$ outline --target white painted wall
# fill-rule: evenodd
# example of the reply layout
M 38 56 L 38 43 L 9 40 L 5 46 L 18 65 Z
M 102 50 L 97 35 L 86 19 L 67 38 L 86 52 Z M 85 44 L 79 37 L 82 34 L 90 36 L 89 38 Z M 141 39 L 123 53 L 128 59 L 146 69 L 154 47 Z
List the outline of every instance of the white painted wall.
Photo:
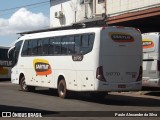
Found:
M 111 16 L 116 15 L 122 14 L 127 12 L 129 10 L 134 11 L 138 11 L 154 7 L 159 6 L 160 6 L 160 0 L 107 0 L 107 14 L 110 14 Z
M 51 0 L 50 15 L 50 27 L 56 27 L 70 25 L 73 23 L 86 19 L 85 14 L 86 14 L 87 14 L 87 18 L 92 18 L 96 15 L 101 15 L 99 14 L 105 13 L 105 4 L 103 3 L 98 3 L 98 0 L 91 0 L 93 1 L 92 3 L 87 5 L 81 4 L 80 3 L 81 0 Z M 110 17 L 129 12 L 138 11 L 154 7 L 159 6 L 160 6 L 160 0 L 106 0 L 107 11 L 106 12 Z M 64 17 L 60 19 L 56 18 L 55 17 L 55 12 L 57 11 L 61 11 L 64 13 Z M 75 16 L 76 16 L 76 20 L 75 21 Z M 85 13 L 85 9 L 86 9 L 86 13 Z M 75 14 L 76 11 L 76 15 Z
M 92 16 L 93 7 L 89 5 L 85 6 L 84 4 L 80 5 L 80 1 L 78 0 L 51 0 L 50 15 L 50 25 L 51 27 L 55 27 L 69 25 L 76 22 L 77 20 L 77 22 L 81 20 L 85 19 L 85 10 L 86 7 L 88 13 L 86 13 L 87 14 L 87 18 L 93 17 Z M 55 12 L 57 11 L 62 11 L 64 15 L 63 18 L 57 19 L 59 18 L 55 18 Z

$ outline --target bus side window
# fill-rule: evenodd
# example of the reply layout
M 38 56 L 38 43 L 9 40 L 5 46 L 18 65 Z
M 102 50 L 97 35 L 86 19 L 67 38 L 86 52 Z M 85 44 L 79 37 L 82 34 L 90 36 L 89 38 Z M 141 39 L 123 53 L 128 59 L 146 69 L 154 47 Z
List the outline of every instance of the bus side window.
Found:
M 82 47 L 85 48 L 86 46 L 86 49 L 89 45 L 89 38 L 88 34 L 84 34 L 83 36 L 82 34 Z
M 49 53 L 49 38 L 43 38 L 43 55 L 48 55 Z
M 62 46 L 61 50 L 62 48 L 61 54 L 66 55 L 68 54 L 68 40 L 69 42 L 68 38 L 70 38 L 68 36 L 64 36 L 63 38 L 62 36 L 61 48 Z
M 71 55 L 75 54 L 75 45 L 74 36 L 68 36 L 68 54 Z
M 32 40 L 29 40 L 28 43 L 28 55 L 32 55 Z
M 27 39 L 24 43 L 22 51 L 22 56 L 28 55 L 28 43 Z
M 84 54 L 88 52 L 89 48 L 89 38 L 88 34 L 84 34 L 83 36 L 82 34 L 82 43 L 81 50 L 81 54 Z
M 32 40 L 32 55 L 37 55 L 37 41 L 39 40 Z
M 95 35 L 94 34 L 90 34 L 89 37 L 89 47 L 92 49 L 94 42 Z
M 54 53 L 54 38 L 50 38 L 49 45 L 49 55 L 53 55 Z
M 54 52 L 55 55 L 60 55 L 61 53 L 61 37 L 55 37 L 54 46 L 55 47 Z
M 38 55 L 42 55 L 43 47 L 43 42 L 41 38 L 39 41 L 38 39 L 38 46 L 37 47 Z
M 81 50 L 81 54 L 86 54 L 90 52 L 92 50 L 94 41 L 94 34 L 86 34 L 82 35 L 82 43 Z
M 80 53 L 81 49 L 81 35 L 76 35 L 75 38 L 75 54 L 82 54 Z

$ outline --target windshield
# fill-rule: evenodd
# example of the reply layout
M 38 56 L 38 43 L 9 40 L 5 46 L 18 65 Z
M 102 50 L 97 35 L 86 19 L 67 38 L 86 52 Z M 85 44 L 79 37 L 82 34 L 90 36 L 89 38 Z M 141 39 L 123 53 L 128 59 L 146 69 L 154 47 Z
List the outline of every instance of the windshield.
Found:
M 13 66 L 18 62 L 18 58 L 21 46 L 23 41 L 18 41 L 15 45 L 14 47 L 13 45 L 13 47 L 9 49 L 8 54 L 9 59 L 13 60 L 12 61 L 12 66 Z

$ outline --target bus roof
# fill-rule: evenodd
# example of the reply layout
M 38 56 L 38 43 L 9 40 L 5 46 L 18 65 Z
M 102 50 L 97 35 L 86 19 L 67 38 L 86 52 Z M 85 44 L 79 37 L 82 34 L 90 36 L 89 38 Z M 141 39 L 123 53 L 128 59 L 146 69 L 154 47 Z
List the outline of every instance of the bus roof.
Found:
M 52 31 L 51 29 L 48 31 L 43 31 L 43 29 L 40 33 L 40 31 L 38 32 L 30 32 L 29 34 L 25 34 L 19 38 L 16 42 L 20 40 L 31 39 L 33 39 L 44 38 L 57 36 L 70 35 L 87 33 L 91 32 L 90 33 L 94 32 L 98 32 L 99 31 L 103 28 L 125 28 L 123 29 L 127 28 L 134 29 L 136 28 L 129 27 L 113 26 L 100 26 L 98 27 L 93 27 L 74 29 L 57 30 Z
M 77 29 L 87 28 L 91 27 L 106 26 L 107 26 L 105 19 L 101 18 L 97 19 L 94 19 L 86 21 L 82 21 L 77 23 L 73 23 L 72 25 L 64 26 L 51 28 L 43 29 L 38 30 L 28 31 L 20 33 L 17 33 L 21 35 L 30 34 L 44 32 L 55 31 L 62 30 Z
M 38 32 L 34 33 L 26 34 L 20 37 L 19 40 L 25 39 L 40 38 L 45 37 L 43 38 L 47 37 L 56 36 L 69 35 L 81 33 L 93 32 L 97 32 L 96 31 L 101 29 L 102 28 L 104 27 L 95 27 L 93 28 L 89 28 L 75 29 L 68 29 L 70 30 L 66 29 L 68 30 L 53 31 L 48 31 Z

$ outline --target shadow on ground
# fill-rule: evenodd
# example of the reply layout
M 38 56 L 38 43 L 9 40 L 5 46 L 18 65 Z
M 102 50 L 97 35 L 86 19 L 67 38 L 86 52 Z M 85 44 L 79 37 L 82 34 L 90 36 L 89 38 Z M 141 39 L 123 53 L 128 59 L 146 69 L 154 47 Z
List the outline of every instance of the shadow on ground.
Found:
M 155 96 L 160 97 L 160 88 L 153 87 L 155 88 L 151 87 L 143 87 L 142 90 L 144 91 L 144 95 L 153 96 Z
M 103 99 L 99 98 L 94 98 L 90 96 L 90 95 L 86 93 L 73 92 L 72 91 L 67 99 L 74 100 L 80 100 L 90 102 L 102 104 L 106 105 L 110 105 L 125 106 L 137 106 L 154 107 L 160 107 L 160 99 L 157 99 L 153 97 L 154 98 L 149 98 L 145 97 L 142 95 L 140 95 L 136 96 L 135 93 L 128 93 L 130 94 L 134 94 L 133 96 L 129 95 L 129 96 L 120 93 L 118 94 L 111 94 L 105 95 L 107 96 Z M 48 90 L 37 90 L 36 89 L 35 94 L 42 94 L 44 95 L 58 97 L 57 92 L 56 90 L 50 90 L 46 89 Z M 159 95 L 159 91 L 158 93 L 153 92 L 153 93 L 151 92 L 146 94 L 151 95 Z M 61 99 L 60 97 L 59 99 Z
M 7 79 L 2 78 L 4 79 L 0 79 L 0 82 L 8 82 L 12 80 L 7 78 Z

